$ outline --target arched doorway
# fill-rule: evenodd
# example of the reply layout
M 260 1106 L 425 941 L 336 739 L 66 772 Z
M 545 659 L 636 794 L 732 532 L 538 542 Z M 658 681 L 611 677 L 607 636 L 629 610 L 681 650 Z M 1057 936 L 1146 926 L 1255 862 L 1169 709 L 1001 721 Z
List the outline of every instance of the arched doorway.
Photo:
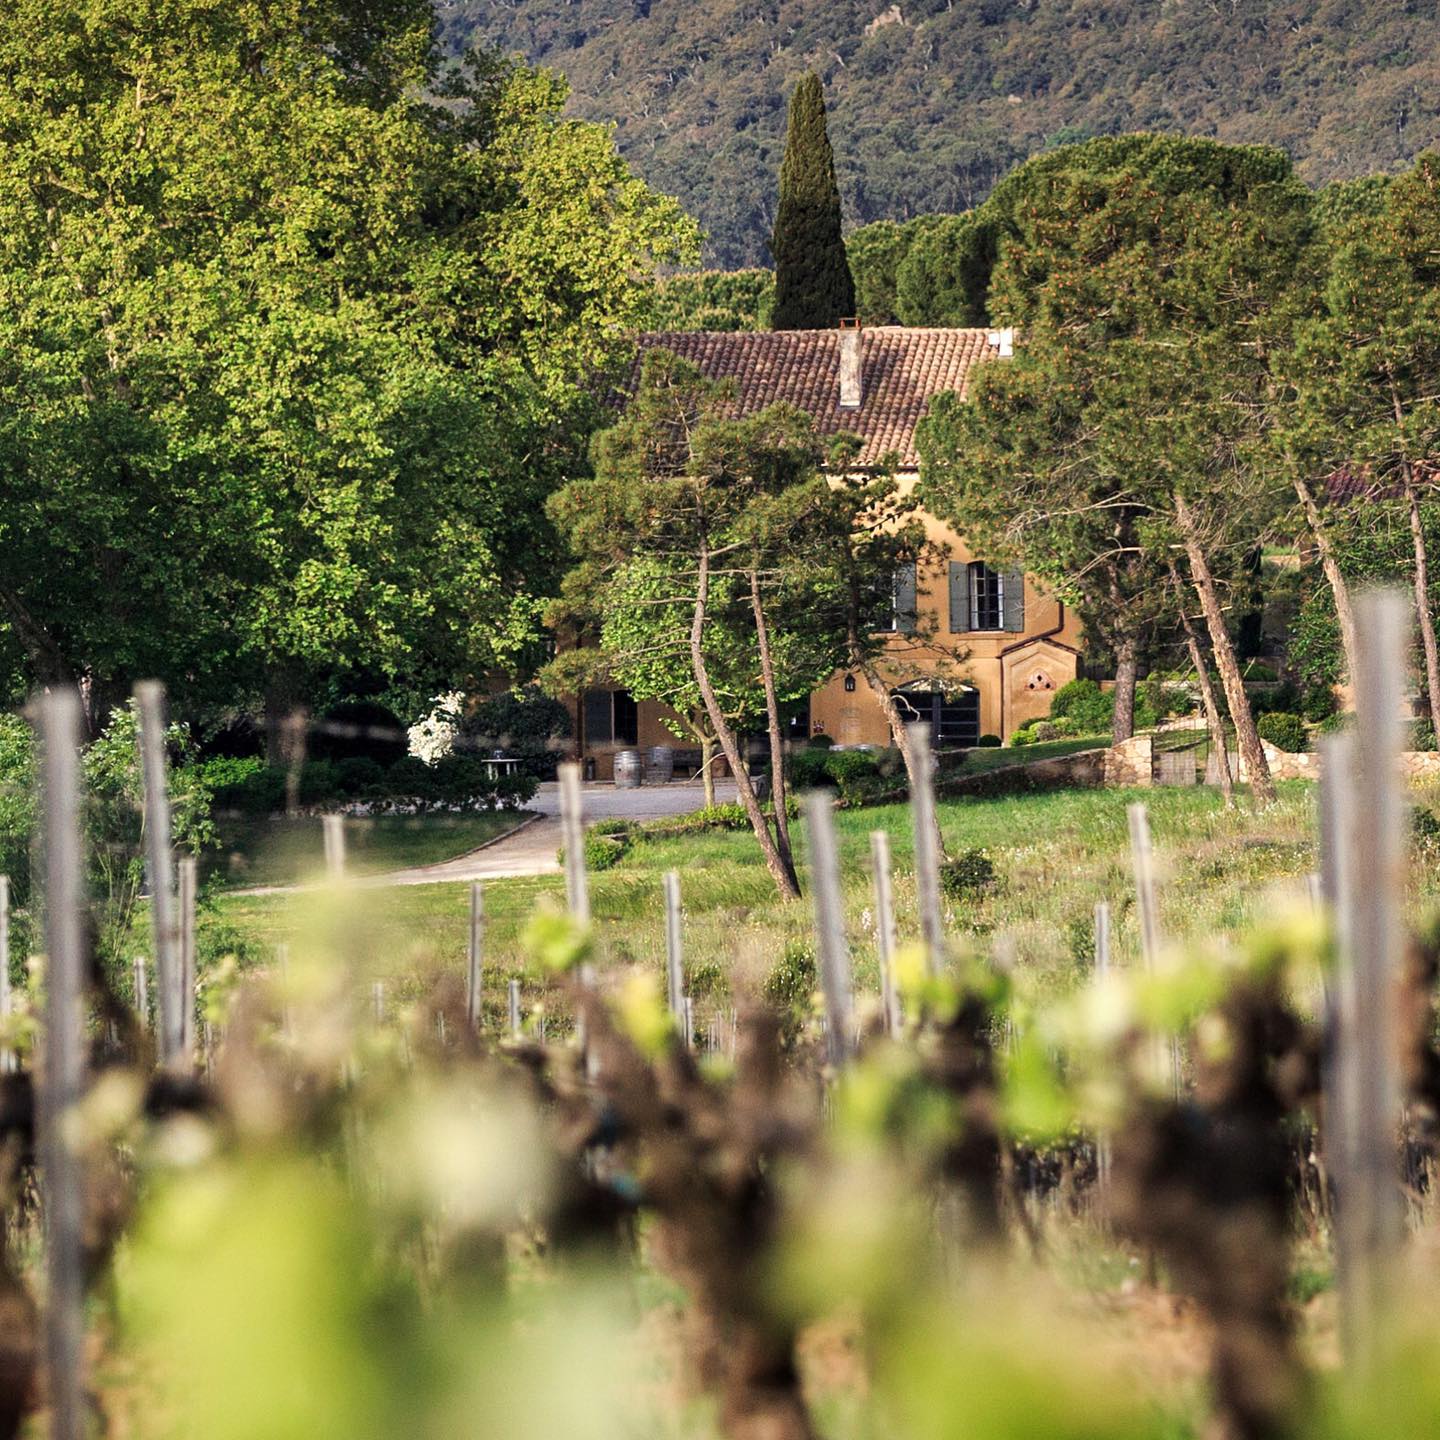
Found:
M 946 692 L 926 680 L 901 686 L 891 693 L 907 723 L 925 722 L 931 727 L 932 743 L 938 747 L 969 747 L 977 744 L 980 736 L 980 696 L 977 688 L 963 687 Z

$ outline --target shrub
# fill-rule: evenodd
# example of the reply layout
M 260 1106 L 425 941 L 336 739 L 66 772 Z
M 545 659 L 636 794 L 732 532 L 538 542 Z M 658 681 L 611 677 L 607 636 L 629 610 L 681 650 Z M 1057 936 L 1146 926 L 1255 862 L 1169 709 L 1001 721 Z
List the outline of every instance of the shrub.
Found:
M 1058 738 L 1072 737 L 1080 733 L 1078 724 L 1072 717 L 1066 716 L 1054 717 L 1047 722 L 1054 736 Z
M 1002 740 L 1000 736 L 995 734 L 987 733 L 980 736 L 977 742 L 978 748 L 997 748 L 1002 746 Z
M 1430 721 L 1426 720 L 1418 720 L 1411 726 L 1410 746 L 1414 751 L 1434 751 L 1437 747 L 1434 729 Z
M 789 757 L 789 777 L 791 785 L 799 791 L 832 787 L 837 783 L 829 768 L 829 753 L 828 749 L 808 748 L 793 754 Z
M 336 765 L 327 760 L 307 761 L 301 768 L 297 796 L 299 803 L 306 805 L 325 804 L 339 797 L 340 793 L 339 779 Z
M 490 793 L 495 807 L 507 810 L 518 809 L 532 799 L 538 787 L 538 782 L 533 775 L 522 771 L 500 776 L 490 783 Z
M 1257 726 L 1260 737 L 1283 751 L 1294 753 L 1302 752 L 1308 748 L 1308 740 L 1305 725 L 1299 716 L 1285 712 L 1268 712 L 1258 717 Z
M 1303 692 L 1300 703 L 1300 712 L 1305 720 L 1318 725 L 1336 713 L 1337 707 L 1336 697 L 1332 688 L 1328 685 L 1312 685 Z
M 246 814 L 265 814 L 284 807 L 286 791 L 286 771 L 278 767 L 267 767 L 257 761 L 220 760 L 207 762 L 199 768 L 201 776 L 224 775 L 228 772 L 220 767 L 233 767 L 227 780 L 211 779 L 216 809 L 239 811 Z
M 632 822 L 620 817 L 610 817 L 599 821 L 590 827 L 592 833 L 604 837 L 612 838 L 629 839 L 635 831 Z
M 626 837 L 597 833 L 596 829 L 587 829 L 582 847 L 585 867 L 589 872 L 596 873 L 606 871 L 616 866 L 630 849 L 630 839 Z M 562 846 L 557 852 L 557 861 L 563 867 L 566 860 L 566 849 Z
M 837 785 L 844 799 L 857 799 L 868 790 L 872 792 L 882 786 L 877 757 L 871 753 L 860 751 L 832 751 L 826 756 L 829 773 Z
M 392 711 L 376 701 L 356 699 L 341 702 L 327 711 L 311 735 L 308 754 L 316 760 L 338 762 L 353 758 L 369 758 L 381 766 L 391 766 L 406 755 L 409 741 L 405 727 Z
M 190 768 L 191 772 L 217 796 L 224 791 L 243 784 L 266 768 L 263 760 L 257 756 L 236 757 L 226 756 L 217 756 L 202 761 Z
M 742 829 L 749 827 L 749 820 L 743 804 L 739 800 L 701 807 L 690 813 L 685 819 L 697 828 Z
M 996 877 L 994 864 L 983 849 L 973 848 L 963 851 L 943 864 L 939 873 L 942 893 L 949 899 L 959 899 L 985 892 L 993 887 Z
M 792 785 L 798 790 L 837 788 L 844 799 L 855 802 L 886 790 L 885 778 L 889 752 L 874 753 L 865 751 L 839 750 L 833 748 L 802 751 L 791 757 L 790 776 Z M 894 765 L 889 767 L 889 774 L 901 767 L 897 751 Z
M 688 965 L 686 972 L 686 991 L 694 999 L 722 996 L 728 993 L 729 985 L 727 970 L 718 960 L 711 959 Z
M 824 733 L 810 735 L 806 743 L 807 748 L 813 750 L 827 750 L 834 746 L 835 742 L 833 737 Z
M 1290 681 L 1285 679 L 1269 690 L 1263 709 L 1272 712 L 1280 712 L 1297 714 L 1301 713 L 1301 691 Z
M 749 828 L 749 821 L 742 804 L 737 801 L 702 807 L 688 814 L 654 820 L 635 827 L 633 832 L 636 837 L 669 838 L 713 830 L 744 830 Z M 793 796 L 788 796 L 785 813 L 792 819 L 798 815 L 798 804 Z M 768 802 L 761 807 L 766 814 L 773 814 L 773 804 Z
M 1102 733 L 1110 729 L 1113 723 L 1114 693 L 1103 691 L 1096 681 L 1089 679 L 1076 679 L 1060 687 L 1052 698 L 1050 716 L 1052 720 L 1063 718 L 1073 722 L 1079 734 Z
M 1174 715 L 1188 713 L 1194 709 L 1190 691 L 1184 686 L 1167 683 L 1158 675 L 1151 675 L 1137 687 L 1135 714 L 1136 728 L 1149 728 Z M 1113 692 L 1111 698 L 1111 712 L 1113 718 Z
M 436 774 L 433 768 L 415 756 L 406 756 L 390 767 L 385 776 L 385 790 L 388 795 L 421 798 L 429 798 L 437 794 Z
M 1036 739 L 1031 727 L 1027 726 L 1017 730 L 1010 735 L 1009 743 L 1010 747 L 1024 747 L 1034 744 Z
M 345 797 L 358 797 L 376 792 L 385 784 L 386 770 L 370 757 L 358 756 L 339 761 L 334 767 L 338 788 Z
M 595 872 L 605 871 L 617 865 L 631 848 L 629 838 L 606 835 L 597 835 L 592 831 L 586 834 L 584 846 L 585 863 L 588 870 Z
M 1412 812 L 1411 823 L 1412 841 L 1417 848 L 1430 853 L 1440 852 L 1440 819 L 1431 809 L 1418 805 Z
M 765 980 L 762 993 L 765 1001 L 779 1019 L 782 1043 L 787 1050 L 793 1048 L 803 1031 L 817 984 L 817 968 L 813 948 L 806 942 L 794 940 L 787 943 L 781 956 Z
M 462 804 L 492 789 L 492 775 L 483 761 L 471 754 L 452 752 L 435 763 L 430 769 L 433 782 L 441 799 Z

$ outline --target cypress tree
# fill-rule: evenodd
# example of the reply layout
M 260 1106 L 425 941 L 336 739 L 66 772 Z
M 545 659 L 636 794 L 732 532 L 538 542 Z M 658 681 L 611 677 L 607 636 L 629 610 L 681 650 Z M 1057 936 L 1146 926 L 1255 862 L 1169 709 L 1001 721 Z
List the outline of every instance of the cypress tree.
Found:
M 829 137 L 821 81 L 813 71 L 800 80 L 790 101 L 786 147 L 781 169 L 779 206 L 771 247 L 776 266 L 776 294 L 772 322 L 773 329 L 813 329 L 834 327 L 840 319 L 855 314 L 855 287 L 842 235 L 840 199 Z

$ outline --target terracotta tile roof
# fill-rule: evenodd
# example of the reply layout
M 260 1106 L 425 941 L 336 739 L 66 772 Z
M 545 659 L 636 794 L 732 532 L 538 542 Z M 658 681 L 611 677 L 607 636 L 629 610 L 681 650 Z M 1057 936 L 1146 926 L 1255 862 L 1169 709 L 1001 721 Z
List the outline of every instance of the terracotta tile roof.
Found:
M 1401 488 L 1393 482 L 1387 483 L 1376 480 L 1367 467 L 1354 467 L 1346 465 L 1331 473 L 1326 479 L 1323 486 L 1323 496 L 1331 504 L 1346 504 L 1356 501 L 1372 502 L 1397 498 Z
M 898 454 L 901 468 L 918 468 L 919 460 L 914 441 L 916 427 L 935 395 L 949 390 L 965 395 L 973 368 L 996 357 L 985 329 L 885 327 L 862 331 L 862 399 L 859 408 L 840 408 L 839 331 L 713 332 L 655 332 L 637 337 L 639 348 L 629 387 L 637 383 L 641 355 L 648 349 L 665 348 L 694 363 L 707 377 L 737 381 L 736 416 L 752 413 L 784 400 L 811 414 L 822 434 L 855 433 L 863 442 L 858 464 L 877 465 L 890 451 Z

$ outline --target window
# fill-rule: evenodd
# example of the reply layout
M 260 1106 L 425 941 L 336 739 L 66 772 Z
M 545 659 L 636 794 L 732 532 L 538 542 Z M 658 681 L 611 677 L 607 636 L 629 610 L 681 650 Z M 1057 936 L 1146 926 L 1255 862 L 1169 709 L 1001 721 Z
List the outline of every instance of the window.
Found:
M 970 747 L 978 743 L 980 732 L 980 697 L 977 689 L 965 688 L 948 694 L 930 686 L 928 682 L 916 682 L 892 692 L 906 723 L 926 722 L 931 728 L 932 743 L 938 747 Z
M 635 701 L 626 690 L 611 691 L 586 691 L 583 698 L 584 743 L 588 746 L 614 743 L 633 746 L 638 742 L 638 709 Z
M 950 630 L 954 633 L 1002 631 L 1020 633 L 1025 629 L 1024 612 L 1025 583 L 1023 572 L 1018 570 L 999 571 L 978 561 L 969 563 L 951 562 L 949 569 L 950 593 Z
M 638 743 L 638 705 L 628 691 L 620 690 L 613 692 L 613 735 L 616 743 L 634 746 Z
M 1003 598 L 1004 576 L 980 562 L 969 565 L 970 610 L 970 631 L 995 631 L 1003 628 Z
M 910 561 L 901 564 L 894 570 L 888 612 L 879 628 L 900 634 L 912 634 L 916 631 L 917 615 L 917 562 Z

